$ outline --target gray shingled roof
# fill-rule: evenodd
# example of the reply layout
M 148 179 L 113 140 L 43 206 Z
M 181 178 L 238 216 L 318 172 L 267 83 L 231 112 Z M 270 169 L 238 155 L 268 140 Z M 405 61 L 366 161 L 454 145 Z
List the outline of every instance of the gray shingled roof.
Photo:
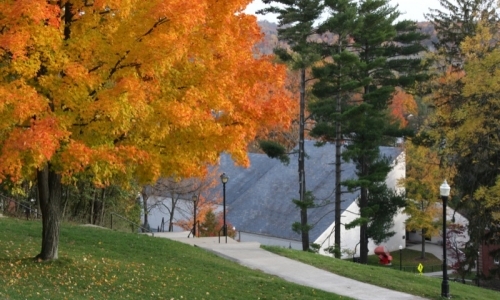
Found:
M 230 177 L 226 187 L 226 198 L 227 220 L 239 230 L 247 232 L 294 240 L 300 240 L 300 235 L 292 231 L 292 223 L 301 221 L 298 208 L 292 203 L 292 199 L 298 199 L 298 165 L 296 156 L 292 156 L 288 166 L 283 165 L 279 160 L 269 158 L 263 154 L 249 153 L 250 167 L 246 168 L 235 166 L 230 156 L 223 154 L 220 161 L 219 172 L 224 172 Z M 313 141 L 306 141 L 305 146 L 307 157 L 305 162 L 306 174 L 306 189 L 315 195 L 317 203 L 328 202 L 325 206 L 309 210 L 309 224 L 316 224 L 310 232 L 311 243 L 334 222 L 334 189 L 335 175 L 334 168 L 335 152 L 334 145 L 328 144 L 322 147 L 315 147 Z M 353 163 L 343 162 L 342 180 L 355 177 L 355 167 Z M 401 149 L 389 147 L 381 147 L 381 154 L 394 159 L 401 153 Z M 357 197 L 359 193 L 344 193 L 343 197 L 342 210 L 346 209 Z M 222 194 L 222 185 L 219 185 L 214 192 Z

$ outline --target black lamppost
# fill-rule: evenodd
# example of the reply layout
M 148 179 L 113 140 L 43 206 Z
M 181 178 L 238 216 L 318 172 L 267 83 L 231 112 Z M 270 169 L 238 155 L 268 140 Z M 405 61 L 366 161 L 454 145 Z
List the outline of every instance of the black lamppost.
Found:
M 403 246 L 401 245 L 399 245 L 400 262 L 400 272 L 402 269 L 402 252 Z
M 441 288 L 441 296 L 449 299 L 449 288 L 447 268 L 447 253 L 446 249 L 447 243 L 446 238 L 447 240 L 446 225 L 446 218 L 447 202 L 451 189 L 446 180 L 440 185 L 440 195 L 442 199 L 443 203 L 443 278 Z
M 225 186 L 229 179 L 229 177 L 224 173 L 222 173 L 220 177 L 223 185 L 223 233 L 225 237 L 227 244 L 227 234 L 226 215 L 226 190 Z
M 193 237 L 196 237 L 196 219 L 197 215 L 196 212 L 197 206 L 197 202 L 198 198 L 196 194 L 193 194 L 192 199 L 194 207 L 194 215 L 193 232 Z

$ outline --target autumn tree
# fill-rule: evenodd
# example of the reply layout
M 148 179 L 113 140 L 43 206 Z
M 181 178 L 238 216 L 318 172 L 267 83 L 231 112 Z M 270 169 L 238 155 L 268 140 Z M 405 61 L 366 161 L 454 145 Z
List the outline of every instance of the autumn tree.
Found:
M 322 0 L 263 0 L 263 3 L 272 5 L 258 12 L 264 14 L 269 13 L 273 13 L 277 14 L 278 24 L 278 39 L 287 43 L 289 47 L 279 47 L 274 50 L 277 57 L 283 62 L 288 64 L 292 70 L 299 70 L 300 76 L 299 119 L 298 142 L 298 169 L 299 197 L 298 201 L 293 200 L 300 210 L 300 223 L 294 225 L 294 230 L 300 227 L 302 246 L 304 251 L 309 250 L 309 233 L 310 227 L 307 220 L 308 215 L 307 210 L 312 205 L 309 197 L 307 197 L 305 167 L 305 154 L 304 143 L 305 139 L 306 105 L 306 83 L 312 79 L 306 77 L 306 71 L 320 59 L 315 43 L 309 40 L 316 30 L 313 23 L 318 20 L 323 10 Z M 277 157 L 282 156 L 285 148 L 281 147 L 275 143 L 261 144 L 265 153 L 271 153 Z
M 466 245 L 465 238 L 466 227 L 460 224 L 450 223 L 452 224 L 447 224 L 447 232 L 446 237 L 443 238 L 444 243 L 443 247 L 446 247 L 448 254 L 450 258 L 450 268 L 456 272 L 460 278 L 463 284 L 465 280 L 466 275 L 470 273 L 472 268 L 474 264 L 469 264 L 466 255 L 463 251 Z
M 63 184 L 71 184 L 77 174 L 87 174 L 92 178 L 94 185 L 100 187 L 115 183 L 127 186 L 132 177 L 140 183 L 151 183 L 160 177 L 197 175 L 209 164 L 215 163 L 221 152 L 228 151 L 239 164 L 247 165 L 246 149 L 260 128 L 289 123 L 290 119 L 286 112 L 290 103 L 283 93 L 284 67 L 274 64 L 266 57 L 254 58 L 253 46 L 261 37 L 255 18 L 241 13 L 250 0 L 213 1 L 201 0 L 186 5 L 185 1 L 141 1 L 25 0 L 0 2 L 0 179 L 17 183 L 26 178 L 36 180 L 43 219 L 41 252 L 36 256 L 41 260 L 57 259 Z
M 441 211 L 436 204 L 440 201 L 438 185 L 444 178 L 450 178 L 450 176 L 446 176 L 445 169 L 441 168 L 438 150 L 415 143 L 411 139 L 405 144 L 406 162 L 406 177 L 402 183 L 406 192 L 407 203 L 404 211 L 409 217 L 406 221 L 406 229 L 410 231 L 417 230 L 421 231 L 421 239 L 422 243 L 421 250 L 421 258 L 425 260 L 425 239 L 439 234 Z
M 442 27 L 440 41 L 457 50 L 442 51 L 441 61 L 447 62 L 443 65 L 445 71 L 433 80 L 432 95 L 432 104 L 436 112 L 430 121 L 431 129 L 428 133 L 434 145 L 442 149 L 441 160 L 444 166 L 455 169 L 453 192 L 461 200 L 458 207 L 469 220 L 469 234 L 471 238 L 466 247 L 467 260 L 472 261 L 477 257 L 479 245 L 490 237 L 483 231 L 494 224 L 494 206 L 485 206 L 485 196 L 496 184 L 498 166 L 497 161 L 498 155 L 495 143 L 497 132 L 494 119 L 497 111 L 496 99 L 497 95 L 495 88 L 497 84 L 488 79 L 496 73 L 494 58 L 498 47 L 497 13 L 493 1 L 470 1 L 457 1 L 458 5 L 452 9 L 458 12 L 452 17 L 443 14 L 434 16 L 434 22 L 447 21 L 448 25 Z M 455 40 L 447 39 L 443 34 L 450 36 L 458 34 Z M 490 242 L 495 243 L 495 238 Z
M 180 217 L 174 224 L 185 230 L 191 231 L 196 226 L 196 236 L 199 236 L 200 224 L 204 224 L 207 215 L 209 211 L 214 211 L 217 207 L 217 202 L 211 201 L 205 197 L 200 194 L 196 196 L 198 201 L 194 202 L 191 200 L 184 200 L 186 205 L 179 209 L 178 213 Z M 196 205 L 196 217 L 194 216 L 195 207 Z M 196 225 L 194 222 L 195 218 L 196 218 Z
M 196 192 L 196 188 L 191 180 L 184 180 L 180 178 L 174 178 L 171 177 L 167 178 L 160 178 L 153 186 L 145 186 L 141 192 L 143 205 L 144 220 L 143 227 L 149 229 L 148 216 L 153 209 L 157 209 L 158 211 L 167 215 L 167 231 L 172 233 L 173 229 L 175 212 L 177 211 L 178 203 L 187 199 L 191 199 L 192 195 Z
M 139 207 L 135 208 L 136 204 L 138 207 L 137 198 L 137 188 L 132 181 L 131 188 L 125 189 L 116 185 L 111 185 L 103 187 L 97 187 L 93 185 L 92 178 L 85 176 L 79 176 L 78 181 L 71 185 L 67 185 L 63 186 L 61 203 L 62 209 L 62 220 L 74 222 L 84 222 L 96 225 L 106 226 L 109 219 L 109 212 L 117 213 L 135 222 L 139 221 Z
M 500 116 L 499 95 L 500 85 L 493 79 L 499 75 L 500 49 L 498 42 L 498 29 L 496 25 L 492 25 L 484 19 L 476 29 L 476 35 L 465 39 L 461 46 L 462 51 L 465 58 L 465 75 L 462 79 L 463 88 L 461 96 L 468 100 L 452 111 L 457 124 L 452 131 L 447 131 L 446 139 L 453 156 L 457 170 L 455 181 L 462 198 L 461 206 L 469 220 L 469 235 L 471 239 L 467 245 L 467 259 L 473 262 L 476 257 L 479 245 L 483 242 L 491 244 L 500 244 L 498 236 L 498 226 L 500 222 L 499 211 L 500 204 L 498 200 L 500 183 L 500 149 L 498 123 Z
M 299 126 L 297 117 L 299 114 L 298 103 L 294 101 L 293 106 L 289 107 L 291 114 L 295 116 L 292 120 L 290 126 L 286 128 L 278 127 L 264 130 L 258 134 L 254 143 L 250 145 L 249 152 L 265 153 L 272 158 L 277 158 L 285 164 L 288 164 L 290 159 L 289 154 L 293 153 L 293 149 L 297 146 L 299 134 Z M 296 70 L 288 68 L 285 82 L 285 86 L 288 96 L 293 99 L 298 99 L 300 96 L 300 73 Z
M 194 205 L 198 208 L 203 208 L 214 202 L 209 203 L 206 199 L 200 199 L 195 204 L 192 200 L 193 195 L 198 197 L 202 192 L 212 188 L 218 183 L 218 176 L 212 171 L 208 171 L 196 178 L 161 178 L 153 185 L 143 187 L 142 197 L 144 216 L 144 228 L 148 228 L 147 218 L 150 211 L 154 209 L 167 215 L 168 231 L 172 233 L 174 224 L 177 223 L 175 216 L 176 214 L 186 215 L 185 207 L 190 207 L 189 214 L 194 213 Z M 203 215 L 203 211 L 199 210 L 197 211 Z
M 412 94 L 406 92 L 398 87 L 395 92 L 393 97 L 389 105 L 390 115 L 393 119 L 394 122 L 399 124 L 400 128 L 406 127 L 409 123 L 409 119 L 417 116 L 418 114 L 417 103 L 414 98 Z

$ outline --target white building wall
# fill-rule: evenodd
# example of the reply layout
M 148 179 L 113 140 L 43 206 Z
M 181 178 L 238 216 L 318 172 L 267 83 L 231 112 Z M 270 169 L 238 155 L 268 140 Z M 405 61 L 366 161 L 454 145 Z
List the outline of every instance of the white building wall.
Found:
M 390 231 L 395 231 L 395 235 L 382 244 L 391 252 L 399 251 L 399 246 L 405 247 L 405 222 L 408 216 L 400 212 L 394 217 L 394 224 Z M 359 256 L 359 226 L 346 231 L 345 226 L 341 226 L 341 250 L 346 250 L 354 254 L 354 256 Z M 400 192 L 405 191 L 398 183 L 400 179 L 405 177 L 405 157 L 403 152 L 393 163 L 393 168 L 388 175 L 386 182 L 389 188 L 393 188 Z M 323 250 L 326 248 L 334 245 L 334 221 L 313 243 L 321 244 L 320 253 L 324 255 L 331 255 Z M 342 214 L 341 218 L 342 224 L 347 224 L 351 222 L 359 216 L 359 207 L 357 202 L 353 202 Z M 368 244 L 369 254 L 374 254 L 373 251 L 377 245 L 370 239 Z M 350 256 L 347 252 L 343 252 L 341 257 L 346 258 Z
M 457 237 L 456 242 L 465 244 L 468 240 L 469 242 L 468 227 L 469 223 L 467 219 L 462 215 L 451 208 L 447 207 L 446 219 L 448 223 L 452 223 L 453 217 L 455 218 L 455 223 L 465 226 L 465 230 L 462 237 Z M 411 241 L 420 243 L 422 240 L 421 231 L 415 231 L 409 233 L 409 240 Z M 443 241 L 442 234 L 442 230 L 440 230 L 438 235 L 432 237 L 427 242 L 441 245 Z M 442 215 L 442 203 L 435 203 L 441 210 Z
M 406 247 L 406 227 L 405 223 L 409 216 L 403 213 L 403 209 L 401 209 L 399 213 L 394 217 L 394 224 L 390 231 L 395 231 L 395 235 L 383 244 L 390 252 L 394 252 L 399 251 L 399 246 Z M 406 169 L 405 152 L 402 152 L 396 159 L 393 163 L 393 168 L 388 175 L 386 182 L 387 186 L 394 189 L 399 193 L 404 193 L 405 191 L 404 187 L 400 181 L 406 177 Z
M 348 253 L 342 253 L 342 257 L 346 258 L 350 256 L 359 256 L 359 227 L 356 227 L 349 230 L 346 230 L 344 225 L 349 223 L 356 219 L 359 215 L 359 209 L 358 204 L 354 202 L 344 212 L 341 216 L 342 225 L 341 228 L 341 250 L 352 251 L 353 254 L 349 255 Z M 325 255 L 332 255 L 327 252 L 326 253 L 324 249 L 334 245 L 334 227 L 335 223 L 333 221 L 332 224 L 313 242 L 320 245 L 320 249 L 319 253 Z

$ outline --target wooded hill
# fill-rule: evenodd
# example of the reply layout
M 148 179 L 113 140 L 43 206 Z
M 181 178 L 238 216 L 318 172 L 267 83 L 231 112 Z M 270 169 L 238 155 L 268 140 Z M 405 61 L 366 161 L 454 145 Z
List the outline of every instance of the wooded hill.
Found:
M 263 40 L 255 46 L 261 54 L 272 54 L 274 49 L 279 43 L 277 33 L 277 24 L 275 23 L 263 20 L 264 21 L 258 21 L 258 23 L 264 36 Z M 428 49 L 432 51 L 434 50 L 433 42 L 437 42 L 437 38 L 435 29 L 431 22 L 418 22 L 417 24 L 424 34 L 428 35 L 430 38 L 423 41 L 422 44 Z M 325 42 L 330 42 L 330 43 L 334 41 L 335 35 L 331 33 L 328 33 L 317 37 L 318 41 L 321 40 Z

